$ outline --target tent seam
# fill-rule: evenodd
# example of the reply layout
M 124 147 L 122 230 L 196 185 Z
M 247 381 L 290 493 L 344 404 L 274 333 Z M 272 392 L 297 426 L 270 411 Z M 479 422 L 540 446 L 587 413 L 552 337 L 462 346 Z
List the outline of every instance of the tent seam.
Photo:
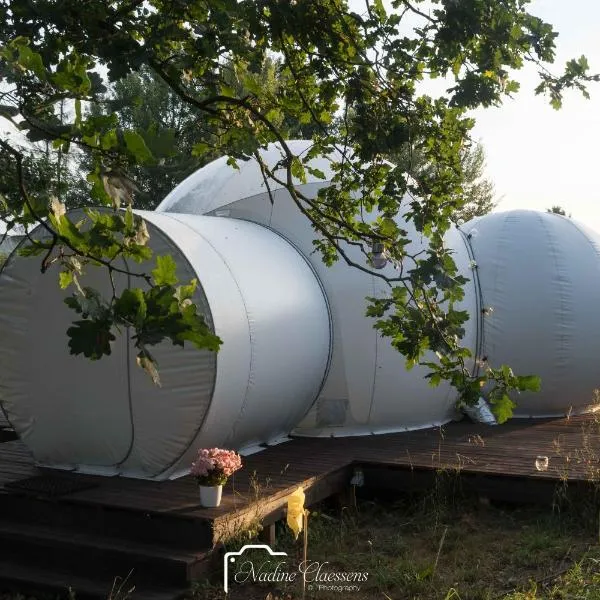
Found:
M 479 268 L 476 259 L 476 254 L 468 236 L 459 226 L 457 229 L 461 236 L 465 245 L 469 258 L 474 264 L 472 271 L 473 283 L 475 288 L 476 312 L 476 335 L 474 363 L 471 376 L 478 377 L 480 372 L 480 361 L 484 346 L 484 337 L 485 335 L 483 317 L 483 294 L 479 274 Z
M 119 467 L 128 460 L 132 453 L 135 446 L 135 439 L 136 431 L 134 413 L 131 380 L 131 350 L 129 340 L 129 333 L 130 329 L 128 326 L 126 329 L 127 334 L 126 347 L 126 366 L 127 382 L 128 398 L 130 421 L 131 426 L 130 443 L 129 447 L 126 452 L 125 456 L 122 460 L 117 462 L 114 466 Z M 127 272 L 127 287 L 130 288 L 131 284 L 131 274 L 127 260 L 123 258 Z
M 312 273 L 321 291 L 327 312 L 329 332 L 329 345 L 327 362 L 322 380 L 315 398 L 311 404 L 305 415 L 312 409 L 325 385 L 330 372 L 333 355 L 334 337 L 333 319 L 330 302 L 324 286 L 315 268 L 298 246 L 284 235 L 270 226 L 243 218 L 231 217 L 227 217 L 234 220 L 238 220 L 262 227 L 270 231 L 288 243 L 301 257 Z
M 150 479 L 159 477 L 174 467 L 188 451 L 196 439 L 203 427 L 213 402 L 217 376 L 218 362 L 216 358 L 213 373 L 213 378 L 211 391 L 208 406 L 202 417 L 201 422 L 195 430 L 191 438 L 185 445 L 183 450 L 171 461 L 159 471 L 149 475 Z M 163 236 L 177 249 L 188 265 L 191 271 L 195 273 L 195 269 L 177 242 L 160 228 L 153 224 L 158 233 Z M 199 279 L 197 289 L 201 291 L 204 302 L 209 323 L 207 323 L 211 328 L 214 333 L 215 329 L 214 322 L 208 299 L 205 293 L 200 280 Z M 181 220 L 173 217 L 173 213 L 159 213 L 155 211 L 158 216 L 173 220 L 191 230 L 194 231 L 188 224 Z
M 185 446 L 178 456 L 159 472 L 151 476 L 154 477 L 159 477 L 174 467 L 189 450 L 202 430 L 213 402 L 217 379 L 218 363 L 218 358 L 215 363 L 213 382 L 210 401 L 208 408 L 202 418 L 202 421 L 195 431 L 191 439 Z M 175 215 L 179 215 L 183 213 L 156 213 L 161 216 L 175 221 L 201 237 L 213 250 L 221 259 L 229 272 L 240 294 L 245 310 L 247 319 L 248 315 L 245 300 L 237 281 L 233 274 L 229 265 L 222 255 L 207 238 L 203 236 L 196 230 Z M 245 404 L 249 387 L 253 353 L 251 328 L 248 320 L 248 324 L 250 335 L 250 348 L 251 352 L 249 364 L 250 371 L 244 399 Z M 215 329 L 209 302 L 204 293 L 204 295 L 210 316 L 213 331 Z M 160 231 L 170 239 L 179 250 L 183 256 L 187 259 L 186 255 L 182 252 L 180 247 L 165 233 Z M 194 270 L 193 266 L 190 263 L 190 267 Z

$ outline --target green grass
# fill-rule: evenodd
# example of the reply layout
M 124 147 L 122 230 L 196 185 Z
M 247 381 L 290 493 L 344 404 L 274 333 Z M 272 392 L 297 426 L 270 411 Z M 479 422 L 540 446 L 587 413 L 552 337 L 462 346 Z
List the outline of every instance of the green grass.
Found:
M 360 591 L 347 593 L 320 591 L 307 594 L 307 598 L 331 599 L 382 600 L 585 600 L 600 599 L 600 554 L 596 509 L 590 505 L 560 512 L 537 508 L 519 508 L 489 505 L 458 497 L 455 492 L 445 497 L 439 488 L 435 494 L 419 498 L 390 500 L 362 500 L 355 509 L 324 509 L 313 512 L 309 519 L 309 560 L 329 563 L 331 571 L 365 571 L 369 573 L 367 582 L 360 584 Z M 227 600 L 298 599 L 302 597 L 300 584 L 265 584 L 246 584 L 235 586 Z M 297 543 L 285 528 L 280 528 L 276 549 L 288 552 L 290 565 L 301 561 L 301 538 Z M 213 584 L 201 584 L 190 597 L 195 600 L 225 600 L 218 575 Z
M 417 497 L 374 498 L 359 500 L 356 506 L 344 507 L 329 505 L 316 508 L 309 517 L 308 559 L 327 563 L 330 571 L 353 571 L 368 572 L 368 579 L 357 592 L 310 591 L 306 599 L 334 600 L 600 600 L 600 548 L 598 544 L 598 503 L 592 499 L 577 506 L 564 507 L 560 510 L 493 505 L 462 497 L 454 479 L 446 474 L 431 494 Z M 235 585 L 227 598 L 222 589 L 222 573 L 216 572 L 213 581 L 194 584 L 187 600 L 301 600 L 301 585 L 294 583 Z M 278 530 L 277 549 L 288 553 L 288 563 L 295 568 L 302 558 L 302 536 L 297 542 L 282 523 Z M 229 543 L 227 550 L 235 550 L 249 541 L 247 535 Z M 0 594 L 0 600 L 47 600 L 16 595 Z M 259 563 L 265 558 L 262 554 L 244 557 Z

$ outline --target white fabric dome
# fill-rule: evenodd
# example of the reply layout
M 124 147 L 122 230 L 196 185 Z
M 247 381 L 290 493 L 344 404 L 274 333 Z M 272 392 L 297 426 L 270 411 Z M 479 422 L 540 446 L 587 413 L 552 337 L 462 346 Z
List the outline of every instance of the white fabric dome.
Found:
M 189 176 L 170 193 L 165 198 L 157 208 L 157 212 L 171 212 L 195 214 L 208 214 L 235 201 L 267 193 L 267 187 L 255 160 L 238 161 L 236 169 L 227 164 L 228 158 L 222 156 Z M 266 164 L 273 169 L 284 156 L 279 144 L 272 144 L 260 154 Z M 293 154 L 300 157 L 307 152 L 311 145 L 310 141 L 300 140 L 292 140 L 286 143 Z M 311 160 L 311 166 L 322 171 L 329 180 L 332 175 L 330 161 L 325 156 Z M 323 185 L 323 180 L 307 173 L 307 183 Z M 268 187 L 273 191 L 282 189 L 281 185 L 271 181 Z M 285 176 L 285 171 L 280 169 L 281 176 Z
M 424 378 L 428 370 L 418 367 L 406 372 L 404 358 L 373 327 L 375 321 L 365 316 L 366 296 L 388 294 L 388 288 L 376 277 L 349 267 L 341 260 L 331 267 L 325 266 L 319 255 L 313 253 L 315 233 L 307 219 L 300 212 L 285 189 L 275 189 L 272 203 L 255 160 L 247 161 L 238 172 L 220 159 L 195 173 L 174 190 L 157 209 L 198 214 L 213 214 L 260 223 L 280 233 L 304 254 L 312 264 L 327 294 L 333 318 L 333 344 L 331 368 L 322 391 L 308 414 L 293 430 L 293 434 L 310 436 L 359 435 L 407 430 L 446 423 L 454 416 L 455 393 L 448 384 L 433 389 Z M 455 252 L 455 259 L 462 273 L 469 278 L 469 252 L 466 242 L 456 229 L 452 228 L 448 235 L 448 242 Z M 314 179 L 296 187 L 306 196 L 314 196 L 325 181 Z M 474 314 L 476 298 L 474 285 L 468 284 L 463 309 Z M 476 325 L 474 321 L 467 324 L 464 344 L 471 349 L 475 347 Z M 272 145 L 264 154 L 265 161 L 272 167 L 282 156 L 276 145 Z M 368 266 L 363 254 L 353 246 L 346 246 L 345 251 L 354 262 Z M 293 141 L 288 143 L 295 153 L 302 154 L 311 146 L 309 141 Z M 310 164 L 331 175 L 328 158 Z M 201 190 L 215 190 L 215 182 L 227 183 L 210 197 Z M 417 250 L 423 243 L 415 231 L 413 245 Z M 389 265 L 383 272 L 392 277 L 397 273 Z M 413 225 L 400 220 L 403 228 L 414 232 Z
M 550 213 L 517 210 L 490 214 L 473 220 L 463 227 L 470 240 L 476 262 L 483 308 L 493 309 L 483 316 L 480 356 L 487 357 L 492 365 L 509 364 L 517 374 L 536 374 L 542 378 L 542 391 L 538 393 L 525 393 L 516 398 L 516 416 L 551 416 L 583 411 L 593 402 L 593 390 L 600 386 L 596 358 L 600 353 L 600 328 L 598 314 L 600 307 L 600 235 L 571 219 Z

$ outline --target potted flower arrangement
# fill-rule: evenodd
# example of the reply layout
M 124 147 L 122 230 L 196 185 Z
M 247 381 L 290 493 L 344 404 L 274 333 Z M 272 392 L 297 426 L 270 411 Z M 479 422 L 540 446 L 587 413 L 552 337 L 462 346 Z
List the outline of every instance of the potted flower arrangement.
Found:
M 233 451 L 217 448 L 199 449 L 197 458 L 192 464 L 191 473 L 196 479 L 199 486 L 200 500 L 201 505 L 205 507 L 219 507 L 221 500 L 223 486 L 234 472 L 241 468 L 242 464 L 240 455 Z

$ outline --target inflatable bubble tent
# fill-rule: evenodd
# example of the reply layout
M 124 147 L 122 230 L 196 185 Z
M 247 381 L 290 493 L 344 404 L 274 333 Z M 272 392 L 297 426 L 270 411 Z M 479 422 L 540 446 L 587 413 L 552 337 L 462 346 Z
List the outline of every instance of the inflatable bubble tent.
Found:
M 139 212 L 148 225 L 153 252 L 173 255 L 181 281 L 198 278 L 199 284 L 194 300 L 224 344 L 218 353 L 162 344 L 153 350 L 160 367 L 162 387 L 157 387 L 135 364 L 135 353 L 125 332 L 114 341 L 111 355 L 95 362 L 69 354 L 65 332 L 74 317 L 52 275 L 41 275 L 38 262 L 13 253 L 0 274 L 0 402 L 5 415 L 41 465 L 84 472 L 162 480 L 185 474 L 198 447 L 222 446 L 248 452 L 285 440 L 289 436 L 352 436 L 405 431 L 443 424 L 456 417 L 454 392 L 450 386 L 429 387 L 423 369 L 404 370 L 404 359 L 373 327 L 373 320 L 365 316 L 366 297 L 388 293 L 380 279 L 339 262 L 327 268 L 313 251 L 314 232 L 285 189 L 273 185 L 271 198 L 255 161 L 242 162 L 236 171 L 222 158 L 197 171 L 175 188 L 154 212 Z M 469 278 L 462 307 L 471 314 L 462 343 L 474 353 L 473 370 L 484 356 L 492 365 L 509 364 L 520 374 L 538 374 L 542 379 L 542 393 L 519 395 L 516 416 L 556 416 L 593 409 L 593 390 L 600 385 L 594 361 L 600 352 L 600 236 L 577 222 L 559 215 L 527 211 L 488 214 L 447 233 L 446 241 L 462 274 Z M 108 293 L 108 279 L 101 269 L 89 268 L 85 283 Z M 314 195 L 326 182 L 311 177 L 301 186 L 303 194 Z M 264 151 L 264 159 L 274 166 L 282 156 L 275 144 Z M 313 165 L 330 177 L 329 159 L 320 157 Z M 293 141 L 290 148 L 299 155 L 308 148 L 309 142 Z M 115 280 L 119 290 L 133 283 L 124 274 Z M 346 248 L 352 260 L 366 260 L 354 247 Z M 424 243 L 414 233 L 413 245 Z

